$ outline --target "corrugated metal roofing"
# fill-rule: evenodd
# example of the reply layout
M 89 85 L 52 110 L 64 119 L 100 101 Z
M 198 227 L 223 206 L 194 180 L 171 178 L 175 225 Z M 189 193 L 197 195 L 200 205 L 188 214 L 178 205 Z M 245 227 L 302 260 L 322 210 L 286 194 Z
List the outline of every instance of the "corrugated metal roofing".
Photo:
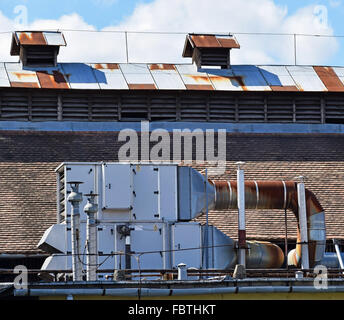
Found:
M 5 67 L 4 63 L 0 63 L 0 87 L 10 87 L 10 83 L 9 80 Z
M 273 91 L 284 91 L 288 90 L 293 91 L 298 91 L 297 87 L 295 82 L 288 71 L 285 66 L 259 66 L 260 70 L 264 78 Z
M 65 63 L 61 65 L 64 72 L 65 76 L 68 80 L 70 88 L 75 89 L 100 89 L 99 84 L 94 74 L 92 66 L 82 63 Z
M 156 89 L 156 87 L 155 82 L 149 69 L 147 64 L 120 64 L 120 67 L 127 82 L 129 87 L 129 89 Z
M 93 68 L 96 79 L 98 81 L 100 88 L 105 90 L 108 89 L 108 90 L 115 89 L 129 89 L 128 85 L 120 69 L 118 64 L 92 64 L 91 67 Z
M 271 89 L 263 77 L 258 67 L 253 65 L 246 65 L 242 66 L 232 66 L 233 72 L 236 76 L 240 78 L 244 84 L 246 88 L 246 90 L 255 91 L 271 91 Z
M 185 85 L 186 89 L 193 90 L 214 90 L 214 88 L 211 82 L 207 73 L 205 72 L 200 72 L 198 71 L 196 66 L 194 65 L 177 65 L 176 67 Z
M 153 77 L 158 88 L 159 89 L 181 90 L 185 90 L 186 88 L 183 82 L 181 77 L 176 69 L 177 68 L 173 65 L 169 64 L 150 64 L 149 67 L 151 73 Z
M 281 66 L 233 65 L 231 69 L 199 69 L 193 64 L 182 64 L 178 65 L 168 64 L 95 64 L 73 63 L 60 63 L 56 67 L 44 68 L 40 67 L 34 68 L 23 68 L 21 63 L 0 63 L 0 87 L 22 87 L 56 89 L 69 89 L 114 90 L 149 90 L 153 89 L 164 90 L 201 90 L 234 91 L 306 91 L 313 92 L 326 91 L 332 92 L 344 91 L 344 67 Z
M 307 66 L 288 66 L 287 68 L 292 77 L 296 83 L 297 86 L 300 91 L 327 91 L 327 89 L 315 71 L 313 67 Z
M 36 71 L 28 70 L 23 70 L 21 64 L 17 63 L 6 63 L 5 66 L 7 71 L 8 77 L 9 82 L 11 87 L 19 87 L 36 88 L 40 88 L 40 84 L 37 76 L 37 72 Z

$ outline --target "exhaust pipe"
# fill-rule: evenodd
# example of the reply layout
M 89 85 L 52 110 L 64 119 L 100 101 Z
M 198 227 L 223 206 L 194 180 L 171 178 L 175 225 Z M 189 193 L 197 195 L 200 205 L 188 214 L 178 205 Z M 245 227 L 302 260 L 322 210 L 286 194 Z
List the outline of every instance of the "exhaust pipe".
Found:
M 301 248 L 302 244 L 299 223 L 298 195 L 297 188 L 297 183 L 293 181 L 245 181 L 245 209 L 289 209 L 294 213 L 298 222 L 297 239 L 296 249 L 291 251 L 288 256 L 288 263 L 300 268 L 302 252 Z M 320 262 L 323 257 L 325 250 L 326 240 L 325 219 L 324 210 L 313 193 L 305 188 L 306 207 L 306 211 L 308 230 L 309 266 L 313 267 Z M 237 199 L 238 193 L 236 181 L 209 181 L 215 188 L 215 201 L 210 209 L 216 210 L 237 209 Z

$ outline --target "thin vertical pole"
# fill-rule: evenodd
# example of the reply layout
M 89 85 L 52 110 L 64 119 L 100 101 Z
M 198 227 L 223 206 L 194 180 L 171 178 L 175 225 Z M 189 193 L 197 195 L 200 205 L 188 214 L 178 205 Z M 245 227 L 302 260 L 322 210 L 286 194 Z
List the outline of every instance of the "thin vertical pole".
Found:
M 296 39 L 297 35 L 295 33 L 294 35 L 294 62 L 296 66 L 297 64 L 297 37 Z
M 288 257 L 287 259 L 288 255 L 288 235 L 287 218 L 287 210 L 285 207 L 285 251 L 286 265 L 286 269 L 288 269 Z
M 301 256 L 301 261 L 302 269 L 309 269 L 309 258 L 308 241 L 307 220 L 306 211 L 305 188 L 303 177 L 299 177 L 301 181 L 297 184 L 298 202 L 299 224 L 300 224 L 301 244 L 302 255 Z
M 241 162 L 237 162 L 238 167 L 237 174 L 237 195 L 238 217 L 238 238 L 239 250 L 238 263 L 246 268 L 246 238 L 245 215 L 245 188 L 244 171 L 239 167 L 245 163 Z
M 126 50 L 126 62 L 129 63 L 128 47 L 128 33 L 129 32 L 125 31 L 125 36 Z
M 208 199 L 207 186 L 208 178 L 207 169 L 205 169 L 205 180 L 204 184 L 205 188 L 205 201 L 206 217 L 206 221 L 205 240 L 205 267 L 207 270 L 209 266 L 208 262 L 209 258 L 208 258 L 209 256 L 208 249 L 209 251 L 208 242 L 209 244 L 208 239 Z

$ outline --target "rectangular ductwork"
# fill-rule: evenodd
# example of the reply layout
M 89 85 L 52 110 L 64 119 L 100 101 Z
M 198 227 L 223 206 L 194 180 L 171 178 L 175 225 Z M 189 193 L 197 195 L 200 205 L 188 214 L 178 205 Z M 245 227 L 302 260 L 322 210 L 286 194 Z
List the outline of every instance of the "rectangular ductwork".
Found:
M 185 43 L 183 53 L 183 57 L 192 57 L 192 61 L 196 64 L 198 68 L 209 67 L 218 67 L 222 69 L 226 69 L 230 68 L 230 50 L 234 48 L 240 48 L 239 44 L 235 37 L 231 35 L 199 34 L 188 34 Z

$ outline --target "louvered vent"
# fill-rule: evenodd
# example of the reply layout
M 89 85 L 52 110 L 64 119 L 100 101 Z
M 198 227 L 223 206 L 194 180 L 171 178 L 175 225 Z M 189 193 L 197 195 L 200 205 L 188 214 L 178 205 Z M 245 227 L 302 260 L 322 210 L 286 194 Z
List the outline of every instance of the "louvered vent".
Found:
M 21 62 L 22 60 L 24 66 L 36 67 L 37 66 L 56 66 L 57 62 L 57 57 L 58 47 L 53 46 L 49 47 L 39 46 L 29 46 L 27 47 L 23 47 L 21 51 Z
M 216 35 L 212 34 L 207 35 L 201 34 L 190 34 L 187 35 L 183 53 L 183 57 L 192 57 L 193 62 L 197 65 L 198 68 L 211 67 L 218 67 L 224 69 L 230 68 L 230 50 L 234 48 L 241 48 L 234 36 L 230 35 Z
M 66 211 L 65 213 L 66 208 L 65 189 L 65 174 L 63 169 L 57 172 L 57 195 L 58 199 L 57 204 L 58 204 L 58 208 L 57 208 L 60 221 L 61 222 L 63 222 L 65 220 L 66 216 Z
M 63 34 L 59 32 L 51 32 L 33 31 L 28 32 L 14 32 L 12 38 L 11 52 L 10 52 L 12 56 L 19 56 L 23 66 L 32 67 L 51 67 L 56 66 L 57 62 L 57 55 L 58 55 L 60 46 L 66 46 L 66 43 Z

